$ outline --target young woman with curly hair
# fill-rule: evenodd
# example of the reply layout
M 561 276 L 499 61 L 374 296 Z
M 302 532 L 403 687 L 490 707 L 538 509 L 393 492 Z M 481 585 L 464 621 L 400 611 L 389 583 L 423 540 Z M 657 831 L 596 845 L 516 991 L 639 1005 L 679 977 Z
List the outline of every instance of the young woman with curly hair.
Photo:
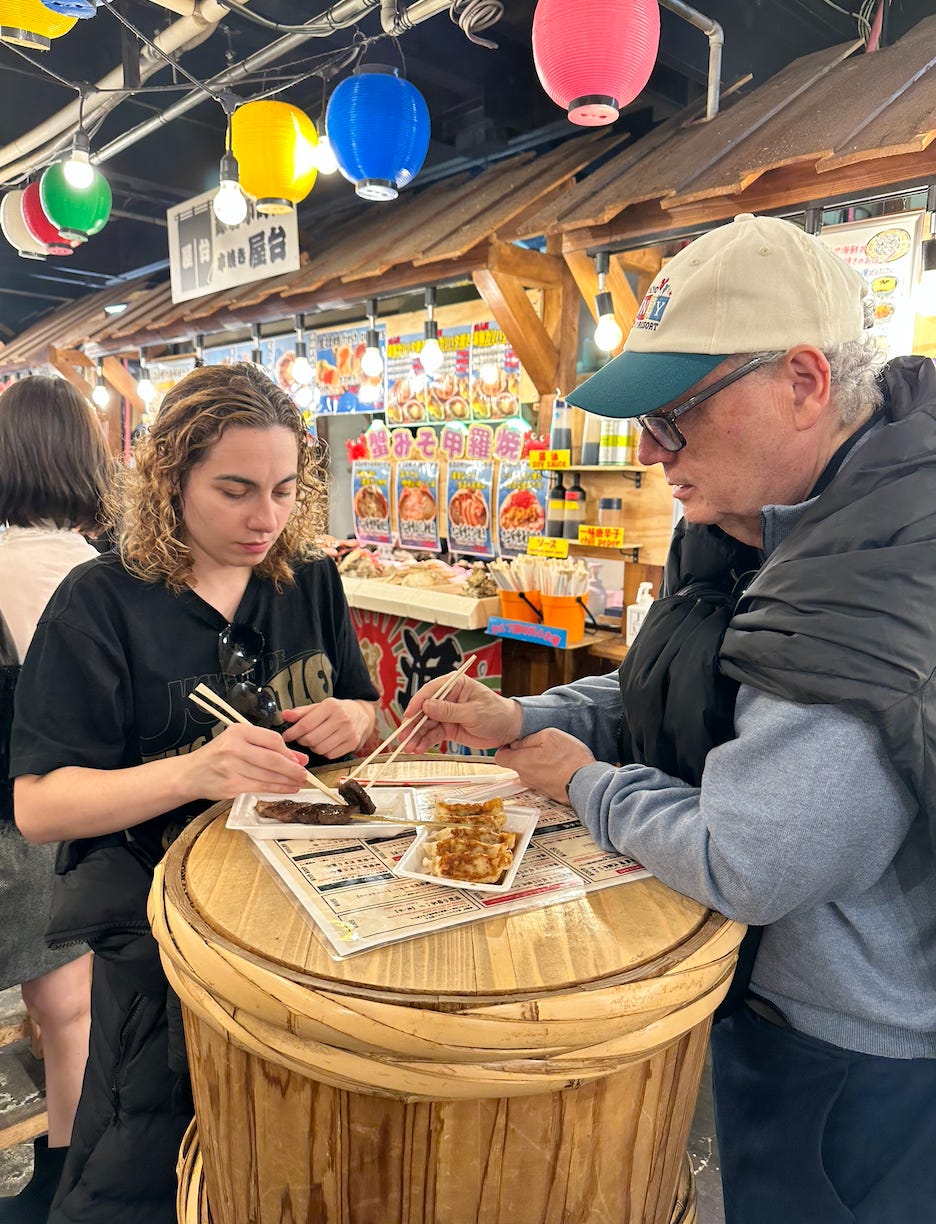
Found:
M 179 1141 L 192 1112 L 178 1018 L 146 920 L 145 905 L 153 867 L 179 829 L 208 803 L 246 792 L 291 793 L 304 785 L 303 765 L 343 757 L 358 748 L 374 727 L 376 694 L 355 639 L 335 565 L 314 547 L 325 516 L 325 482 L 295 404 L 255 366 L 197 368 L 169 393 L 111 500 L 111 525 L 118 550 L 81 566 L 62 584 L 43 617 L 21 678 L 12 740 L 17 824 L 32 841 L 71 839 L 58 864 L 62 900 L 52 916 L 55 940 L 87 939 L 94 950 L 91 1050 L 69 1154 L 49 1224 L 164 1224 L 174 1218 L 175 1164 Z M 207 682 L 252 721 L 224 729 L 186 699 L 198 682 Z

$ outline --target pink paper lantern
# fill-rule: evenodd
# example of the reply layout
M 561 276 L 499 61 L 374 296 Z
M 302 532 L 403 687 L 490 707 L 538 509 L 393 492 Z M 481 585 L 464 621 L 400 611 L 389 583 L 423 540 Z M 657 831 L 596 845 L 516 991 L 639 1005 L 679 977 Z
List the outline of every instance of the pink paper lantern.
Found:
M 646 85 L 658 54 L 660 31 L 658 0 L 538 0 L 533 22 L 532 43 L 535 67 L 546 94 L 567 111 L 570 121 L 582 126 L 601 126 L 617 120 L 620 110 L 634 100 Z

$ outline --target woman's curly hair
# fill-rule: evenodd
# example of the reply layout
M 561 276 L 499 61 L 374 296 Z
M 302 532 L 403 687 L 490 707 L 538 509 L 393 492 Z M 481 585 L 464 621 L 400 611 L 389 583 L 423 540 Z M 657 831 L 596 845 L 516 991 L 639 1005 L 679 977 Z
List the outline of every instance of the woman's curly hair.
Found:
M 324 454 L 308 437 L 298 406 L 261 369 L 247 362 L 226 366 L 206 366 L 195 369 L 166 394 L 151 429 L 134 447 L 134 466 L 126 468 L 107 500 L 106 513 L 125 567 L 144 581 L 161 582 L 176 592 L 187 586 L 193 567 L 192 553 L 184 538 L 182 491 L 187 474 L 206 457 L 207 452 L 230 426 L 264 430 L 279 426 L 289 428 L 296 436 L 298 452 L 296 505 L 286 526 L 255 571 L 273 582 L 278 589 L 293 581 L 293 564 L 317 553 L 317 543 L 326 527 L 327 495 Z

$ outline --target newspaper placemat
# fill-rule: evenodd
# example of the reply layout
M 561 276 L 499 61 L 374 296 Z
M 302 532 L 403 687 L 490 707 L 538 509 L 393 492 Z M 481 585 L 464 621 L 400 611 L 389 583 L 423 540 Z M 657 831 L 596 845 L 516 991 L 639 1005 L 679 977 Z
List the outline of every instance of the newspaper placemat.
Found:
M 646 877 L 651 874 L 629 857 L 601 852 L 571 809 L 530 791 L 523 792 L 522 804 L 540 810 L 537 826 L 510 892 L 503 895 L 477 892 L 397 877 L 391 869 L 414 843 L 414 830 L 370 839 L 352 838 L 327 842 L 291 839 L 252 840 L 258 851 L 313 920 L 330 955 L 336 960 L 388 944 L 505 913 L 517 912 L 578 898 L 591 891 Z M 420 792 L 419 802 L 433 804 L 431 792 Z

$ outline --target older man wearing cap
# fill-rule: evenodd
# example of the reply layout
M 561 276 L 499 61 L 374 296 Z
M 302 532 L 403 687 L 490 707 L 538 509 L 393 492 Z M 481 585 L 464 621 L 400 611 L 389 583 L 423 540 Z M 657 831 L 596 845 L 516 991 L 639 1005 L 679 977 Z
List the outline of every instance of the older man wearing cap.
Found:
M 901 357 L 882 368 L 866 329 L 864 280 L 818 241 L 786 221 L 745 215 L 699 238 L 671 260 L 646 295 L 623 352 L 567 398 L 589 411 L 641 421 L 640 462 L 660 465 L 684 514 L 667 563 L 665 597 L 655 603 L 618 675 L 587 679 L 533 697 L 507 700 L 464 678 L 445 700 L 434 699 L 435 681 L 417 694 L 406 713 L 424 709 L 432 721 L 413 748 L 446 738 L 479 747 L 494 746 L 527 784 L 571 804 L 600 845 L 634 855 L 671 888 L 764 931 L 712 1036 L 716 1112 L 728 1224 L 927 1224 L 936 1218 L 936 471 L 936 372 L 928 359 Z

